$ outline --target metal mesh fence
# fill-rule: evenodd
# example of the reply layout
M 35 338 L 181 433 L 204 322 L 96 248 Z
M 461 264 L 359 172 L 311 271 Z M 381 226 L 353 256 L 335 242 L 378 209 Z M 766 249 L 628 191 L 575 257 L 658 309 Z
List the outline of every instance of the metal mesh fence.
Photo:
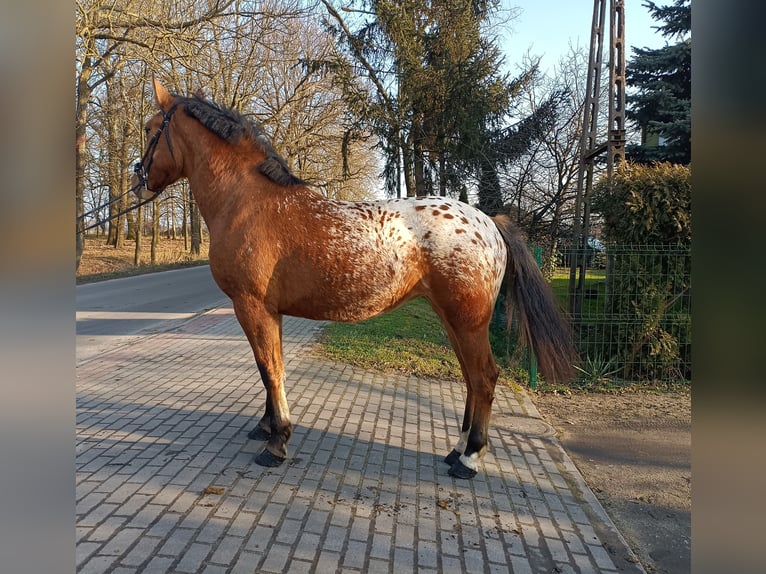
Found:
M 583 378 L 632 382 L 678 382 L 691 380 L 691 259 L 689 246 L 650 245 L 642 246 L 609 245 L 588 251 L 588 268 L 584 282 L 576 284 L 574 291 L 570 290 L 568 269 L 560 269 L 552 281 L 555 292 L 569 311 L 576 345 L 582 359 L 578 368 Z M 562 250 L 560 265 L 566 265 L 568 257 L 577 254 L 570 250 Z

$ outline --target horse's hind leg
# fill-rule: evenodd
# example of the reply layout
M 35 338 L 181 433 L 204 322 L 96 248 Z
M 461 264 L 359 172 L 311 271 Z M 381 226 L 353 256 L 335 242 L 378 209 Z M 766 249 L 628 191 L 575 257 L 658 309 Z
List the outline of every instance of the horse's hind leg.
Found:
M 490 349 L 487 330 L 465 336 L 458 333 L 459 348 L 466 366 L 468 382 L 468 394 L 467 403 L 471 408 L 471 421 L 466 435 L 466 422 L 464 418 L 461 440 L 465 445 L 463 452 L 450 467 L 449 475 L 459 478 L 471 478 L 476 475 L 479 462 L 486 452 L 488 444 L 488 431 L 495 388 L 499 372 Z
M 290 416 L 284 388 L 284 369 L 282 357 L 282 319 L 280 315 L 267 313 L 258 303 L 239 299 L 234 301 L 234 307 L 237 318 L 250 343 L 266 392 L 266 413 L 255 428 L 248 433 L 249 437 L 268 441 L 263 451 L 256 456 L 255 462 L 263 466 L 278 466 L 287 458 L 287 443 L 292 433 Z
M 488 332 L 488 321 L 480 326 L 469 331 L 453 328 L 455 321 L 443 320 L 454 349 L 461 365 L 467 388 L 467 397 L 460 439 L 457 445 L 444 460 L 450 465 L 449 474 L 457 478 L 471 478 L 476 475 L 480 459 L 484 456 L 488 443 L 488 430 L 495 387 L 499 372 L 490 348 Z
M 461 428 L 461 433 L 460 438 L 457 444 L 448 455 L 444 458 L 444 462 L 451 466 L 457 462 L 465 450 L 473 416 L 473 411 L 471 397 L 471 393 L 468 394 L 465 407 L 463 420 Z

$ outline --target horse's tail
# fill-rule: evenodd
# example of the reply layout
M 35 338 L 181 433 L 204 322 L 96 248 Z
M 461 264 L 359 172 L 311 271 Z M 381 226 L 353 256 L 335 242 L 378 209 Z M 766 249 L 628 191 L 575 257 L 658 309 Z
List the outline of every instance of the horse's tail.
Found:
M 508 248 L 508 261 L 506 269 L 507 291 L 506 302 L 508 313 L 508 328 L 510 329 L 514 310 L 518 308 L 519 314 L 518 327 L 521 344 L 529 345 L 536 354 L 540 371 L 545 378 L 552 381 L 561 381 L 571 379 L 574 373 L 574 366 L 577 360 L 577 354 L 572 341 L 571 330 L 537 264 L 529 250 L 524 237 L 506 215 L 499 215 L 492 218 Z

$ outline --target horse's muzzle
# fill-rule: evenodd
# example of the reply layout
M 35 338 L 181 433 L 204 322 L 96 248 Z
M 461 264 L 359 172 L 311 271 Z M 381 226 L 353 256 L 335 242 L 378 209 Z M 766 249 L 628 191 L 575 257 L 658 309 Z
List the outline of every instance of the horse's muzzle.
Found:
M 141 200 L 147 200 L 151 199 L 156 195 L 158 195 L 156 193 L 149 190 L 144 187 L 142 187 L 136 191 L 137 194 Z
M 130 182 L 130 189 L 134 191 L 138 198 L 142 200 L 147 200 L 152 198 L 156 194 L 146 188 L 146 182 L 141 179 L 135 172 L 131 177 Z

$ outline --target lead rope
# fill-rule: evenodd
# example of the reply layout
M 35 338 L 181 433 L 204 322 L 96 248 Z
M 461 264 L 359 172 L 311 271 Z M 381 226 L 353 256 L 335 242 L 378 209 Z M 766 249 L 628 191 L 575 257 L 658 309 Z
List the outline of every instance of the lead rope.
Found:
M 106 219 L 95 223 L 83 228 L 82 230 L 77 230 L 77 235 L 82 234 L 88 230 L 93 229 L 113 220 L 119 217 L 137 209 L 142 206 L 154 200 L 157 196 L 155 195 L 150 198 L 142 200 L 138 203 L 126 209 L 122 210 Z M 127 192 L 128 194 L 132 189 Z

